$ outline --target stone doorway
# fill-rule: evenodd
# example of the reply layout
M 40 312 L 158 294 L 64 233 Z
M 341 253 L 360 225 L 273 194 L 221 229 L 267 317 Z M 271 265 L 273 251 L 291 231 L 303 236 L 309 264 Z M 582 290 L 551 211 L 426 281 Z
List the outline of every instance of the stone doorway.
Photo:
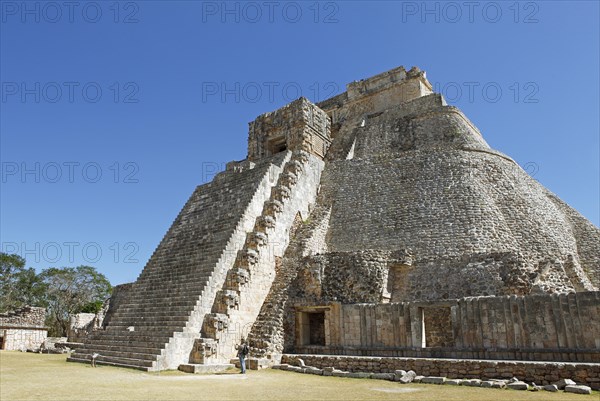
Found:
M 297 346 L 327 346 L 325 325 L 326 321 L 325 311 L 303 311 L 297 313 Z
M 430 307 L 426 308 L 423 308 L 423 320 L 425 344 L 424 347 L 453 347 L 455 343 L 452 326 L 452 320 L 451 307 Z
M 325 316 L 324 312 L 318 312 L 316 313 L 309 313 L 309 345 L 316 345 L 325 346 Z

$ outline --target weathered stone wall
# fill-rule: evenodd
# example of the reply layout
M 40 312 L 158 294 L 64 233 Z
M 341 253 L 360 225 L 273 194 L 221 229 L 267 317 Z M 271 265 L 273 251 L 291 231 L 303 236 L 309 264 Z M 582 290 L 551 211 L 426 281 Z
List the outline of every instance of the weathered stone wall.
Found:
M 262 114 L 249 124 L 248 147 L 248 160 L 254 161 L 271 156 L 283 150 L 304 151 L 316 155 L 323 159 L 331 143 L 330 133 L 331 129 L 331 120 L 325 112 L 305 98 L 302 97 L 273 112 Z
M 7 350 L 37 350 L 40 348 L 47 336 L 47 331 L 44 326 L 45 318 L 45 308 L 41 307 L 33 307 L 27 306 L 17 310 L 0 314 L 0 349 Z
M 414 67 L 408 73 L 402 66 L 363 80 L 353 82 L 347 85 L 347 91 L 317 104 L 329 114 L 334 124 L 346 122 L 357 117 L 362 117 L 394 107 L 419 97 L 432 93 L 432 88 L 426 77 L 425 73 Z
M 302 359 L 307 366 L 313 366 L 318 368 L 333 367 L 344 371 L 359 372 L 392 373 L 396 370 L 414 370 L 418 375 L 431 376 L 441 376 L 449 378 L 507 379 L 516 377 L 527 382 L 533 382 L 544 385 L 553 383 L 561 379 L 571 379 L 580 384 L 585 384 L 596 390 L 600 389 L 600 364 L 596 363 L 525 362 L 521 361 L 495 361 L 455 359 L 378 357 L 360 356 L 347 356 L 313 355 L 306 354 L 294 355 L 285 354 L 282 359 L 281 363 L 296 364 L 298 359 Z
M 310 352 L 356 355 L 408 355 L 404 352 L 432 347 L 427 342 L 427 330 L 432 329 L 437 337 L 444 337 L 444 344 L 432 344 L 440 349 L 432 350 L 434 356 L 470 358 L 497 357 L 503 359 L 510 359 L 600 362 L 600 339 L 596 336 L 600 329 L 600 291 L 565 294 L 468 298 L 441 302 L 413 302 L 382 304 L 363 304 L 341 305 L 340 309 L 333 304 L 326 312 L 330 335 L 324 348 L 310 347 Z M 429 318 L 435 319 L 443 308 L 450 313 L 433 324 Z M 295 351 L 304 353 L 308 350 L 297 346 Z M 301 311 L 305 306 L 295 307 Z M 417 352 L 422 356 L 428 356 L 422 352 Z M 446 320 L 447 327 L 441 327 Z
M 358 252 L 339 252 L 322 254 L 306 257 L 303 261 L 303 267 L 299 272 L 297 281 L 290 291 L 296 291 L 295 298 L 322 300 L 335 300 L 345 303 L 370 302 L 381 302 L 386 288 L 388 273 L 388 268 L 387 264 L 390 252 L 369 250 Z
M 93 313 L 79 313 L 70 317 L 69 328 L 67 333 L 67 337 L 69 342 L 81 342 L 95 329 L 99 328 L 101 324 L 101 319 L 98 323 L 97 314 Z
M 108 305 L 107 309 L 103 308 L 104 314 L 101 324 L 102 328 L 106 328 L 110 323 L 115 311 L 119 309 L 120 305 L 127 300 L 127 296 L 132 288 L 134 283 L 127 283 L 123 284 L 117 285 L 112 288 L 111 296 L 108 300 Z
M 0 333 L 2 333 L 2 350 L 16 350 L 23 351 L 30 350 L 35 351 L 39 350 L 47 337 L 47 330 L 41 329 L 32 329 L 22 328 L 4 329 L 0 326 Z
M 599 270 L 591 258 L 580 259 L 578 245 L 586 246 L 586 255 L 592 255 L 592 248 L 600 255 L 600 230 L 588 228 L 580 241 L 574 234 L 572 219 L 548 199 L 544 189 L 513 162 L 490 153 L 456 150 L 415 151 L 404 152 L 402 157 L 385 160 L 347 160 L 330 163 L 323 174 L 322 190 L 327 193 L 332 210 L 326 240 L 329 251 L 350 251 L 370 249 L 412 249 L 415 260 L 414 267 L 408 276 L 409 284 L 402 300 L 453 298 L 482 295 L 527 294 L 533 292 L 548 292 L 594 290 L 594 286 L 584 271 Z M 548 263 L 555 265 L 548 270 Z
M 25 307 L 5 313 L 0 313 L 0 326 L 9 326 L 32 327 L 44 327 L 45 317 L 45 308 L 41 307 L 37 307 L 25 306 Z
M 318 201 L 332 208 L 324 248 L 331 252 L 346 252 L 371 249 L 410 249 L 415 261 L 403 278 L 402 293 L 396 292 L 393 301 L 447 299 L 469 296 L 589 291 L 598 288 L 600 273 L 600 230 L 541 186 L 508 157 L 490 148 L 474 125 L 456 108 L 447 106 L 440 95 L 421 93 L 420 97 L 390 100 L 381 89 L 360 95 L 365 112 L 354 110 L 347 93 L 318 104 L 330 113 L 353 109 L 343 118 L 334 118 L 333 141 L 321 184 L 324 196 Z M 375 107 L 373 98 L 387 99 L 387 107 Z

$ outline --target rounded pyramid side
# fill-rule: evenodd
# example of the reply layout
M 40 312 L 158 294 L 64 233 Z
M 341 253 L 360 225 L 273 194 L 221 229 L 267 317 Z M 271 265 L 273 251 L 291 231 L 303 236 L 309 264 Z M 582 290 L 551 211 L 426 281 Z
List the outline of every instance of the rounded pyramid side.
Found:
M 403 105 L 352 122 L 356 127 L 339 131 L 353 136 L 352 140 L 344 137 L 343 142 L 352 145 L 352 158 L 330 160 L 321 182 L 324 200 L 332 206 L 326 241 L 328 250 L 346 252 L 369 249 L 410 250 L 415 261 L 404 277 L 404 299 L 438 299 L 470 296 L 594 290 L 597 286 L 599 273 L 600 230 L 557 199 L 508 157 L 490 148 L 475 127 L 458 109 L 445 105 L 439 95 L 429 95 Z

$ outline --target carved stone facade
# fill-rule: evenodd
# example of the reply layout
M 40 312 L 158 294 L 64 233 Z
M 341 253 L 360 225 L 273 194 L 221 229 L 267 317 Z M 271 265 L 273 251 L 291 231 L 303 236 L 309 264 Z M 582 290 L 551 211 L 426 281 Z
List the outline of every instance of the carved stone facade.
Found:
M 248 151 L 248 160 L 252 161 L 264 158 L 286 150 L 307 152 L 324 159 L 331 142 L 331 124 L 330 119 L 324 111 L 305 98 L 301 97 L 279 110 L 261 115 L 254 121 L 249 124 Z

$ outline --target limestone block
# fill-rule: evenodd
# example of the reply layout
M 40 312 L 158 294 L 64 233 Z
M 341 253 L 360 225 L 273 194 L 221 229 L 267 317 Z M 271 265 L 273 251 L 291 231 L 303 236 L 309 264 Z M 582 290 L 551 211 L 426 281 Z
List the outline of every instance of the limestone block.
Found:
M 577 385 L 575 384 L 577 383 L 570 379 L 562 379 L 555 383 L 554 383 L 558 388 L 562 390 L 563 389 L 568 385 Z
M 413 382 L 417 383 L 421 383 L 422 379 L 426 376 L 417 375 L 413 378 Z
M 578 394 L 591 394 L 592 392 L 591 388 L 587 386 L 583 385 L 566 385 L 564 389 L 565 392 L 573 393 Z
M 395 375 L 394 380 L 396 381 L 400 381 L 401 377 L 405 375 L 406 373 L 406 371 L 404 370 L 395 370 L 394 375 Z
M 446 377 L 427 376 L 428 377 L 424 377 L 421 381 L 421 383 L 430 384 L 444 384 L 445 380 L 446 382 Z
M 521 381 L 517 381 L 517 382 L 508 383 L 507 386 L 509 389 L 518 390 L 527 390 L 529 389 L 529 385 L 526 383 Z
M 338 370 L 334 370 L 332 373 L 332 376 L 339 377 L 349 377 L 350 372 Z
M 592 390 L 591 387 L 585 386 L 572 385 L 568 385 L 566 386 L 565 387 L 565 393 L 584 394 L 592 394 Z
M 373 374 L 366 372 L 350 372 L 347 376 L 347 377 L 356 378 L 371 378 Z
M 551 384 L 543 386 L 544 390 L 551 392 L 556 392 L 558 391 L 558 387 L 554 384 Z
M 317 375 L 322 375 L 323 373 L 322 369 L 321 369 L 314 367 L 306 367 L 305 373 Z
M 417 375 L 416 374 L 413 370 L 409 370 L 409 371 L 404 373 L 398 380 L 400 383 L 405 384 L 412 383 L 410 382 L 414 381 Z
M 543 387 L 541 386 L 539 386 L 534 383 L 532 383 L 531 390 L 532 391 L 539 391 L 543 390 Z
M 372 379 L 386 380 L 390 380 L 390 381 L 394 380 L 395 376 L 395 374 L 391 373 L 373 373 L 371 376 Z
M 461 385 L 463 381 L 462 379 L 447 379 L 445 382 L 446 385 Z

